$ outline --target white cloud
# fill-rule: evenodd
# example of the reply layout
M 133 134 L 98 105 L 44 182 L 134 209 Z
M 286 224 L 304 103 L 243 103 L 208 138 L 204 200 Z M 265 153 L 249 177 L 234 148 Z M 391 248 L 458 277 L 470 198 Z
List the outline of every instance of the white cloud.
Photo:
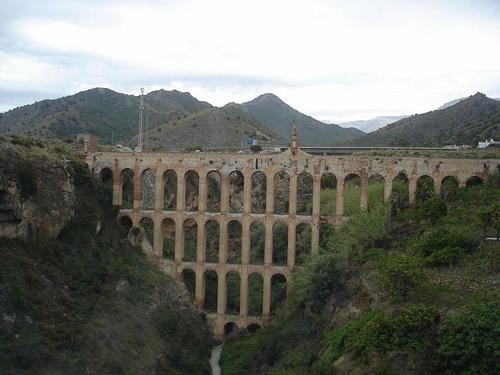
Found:
M 84 2 L 67 3 L 55 13 L 26 10 L 10 19 L 14 29 L 9 36 L 9 51 L 0 37 L 0 48 L 7 63 L 0 63 L 0 90 L 6 90 L 17 82 L 21 85 L 42 84 L 55 91 L 68 94 L 77 88 L 101 85 L 128 92 L 137 91 L 138 86 L 174 88 L 191 92 L 201 99 L 220 106 L 229 101 L 246 101 L 263 92 L 273 92 L 298 109 L 326 120 L 339 121 L 382 114 L 414 113 L 431 109 L 451 99 L 481 91 L 500 96 L 500 7 L 489 1 L 464 2 L 364 1 L 233 1 L 228 0 L 204 1 L 94 2 L 86 8 Z M 21 56 L 23 61 L 11 62 Z

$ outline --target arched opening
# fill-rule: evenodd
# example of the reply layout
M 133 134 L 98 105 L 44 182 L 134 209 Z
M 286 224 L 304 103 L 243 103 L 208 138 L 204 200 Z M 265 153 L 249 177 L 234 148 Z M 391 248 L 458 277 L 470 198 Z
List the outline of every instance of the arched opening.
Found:
M 478 186 L 482 185 L 483 182 L 481 178 L 477 176 L 472 176 L 468 178 L 466 182 L 466 188 Z
M 241 258 L 242 236 L 242 226 L 240 222 L 236 220 L 231 220 L 228 224 L 228 257 L 227 262 L 233 264 L 237 264 L 241 263 Z
M 274 214 L 288 214 L 289 206 L 289 196 L 290 178 L 288 174 L 284 172 L 278 172 L 274 177 Z
M 219 256 L 219 231 L 220 227 L 218 222 L 214 220 L 208 220 L 205 224 L 205 261 L 210 262 L 217 263 Z
M 177 192 L 177 173 L 173 170 L 168 170 L 163 174 L 164 188 L 164 210 L 171 211 L 176 210 Z
M 326 221 L 324 221 L 320 223 L 319 228 L 319 248 L 322 250 L 328 250 L 328 242 L 331 237 L 334 233 L 334 226 Z
M 122 208 L 128 209 L 133 207 L 134 193 L 134 172 L 130 169 L 125 169 L 121 172 L 122 192 Z
M 271 279 L 271 307 L 270 312 L 273 316 L 275 314 L 277 309 L 286 299 L 286 290 L 287 286 L 286 277 L 281 274 L 274 274 Z
M 163 253 L 163 258 L 166 259 L 173 260 L 175 256 L 175 237 L 176 227 L 175 222 L 172 218 L 167 218 L 162 221 L 162 231 Z
M 273 264 L 278 265 L 287 265 L 288 234 L 288 226 L 281 222 L 276 222 L 273 227 L 273 248 L 272 254 Z
M 232 212 L 242 212 L 243 208 L 243 203 L 244 199 L 243 195 L 244 189 L 244 178 L 243 174 L 239 171 L 234 171 L 229 174 L 229 210 Z
M 360 175 L 353 173 L 346 175 L 344 182 L 344 216 L 350 216 L 359 212 L 360 212 L 360 207 L 361 179 Z
M 416 202 L 417 204 L 421 203 L 435 195 L 435 191 L 434 180 L 429 175 L 425 175 L 418 178 L 416 188 Z
M 297 178 L 297 213 L 300 215 L 312 215 L 312 209 L 313 187 L 313 178 L 308 172 L 304 172 L 299 174 Z
M 184 269 L 181 274 L 181 276 L 182 280 L 186 287 L 186 288 L 193 298 L 194 298 L 195 294 L 196 276 L 195 272 L 193 270 L 189 269 Z
M 321 178 L 321 193 L 320 214 L 326 216 L 334 216 L 336 213 L 336 198 L 337 180 L 335 175 L 331 173 L 324 173 Z
M 219 172 L 215 171 L 210 171 L 207 175 L 207 212 L 221 212 L 221 176 Z
M 444 177 L 441 183 L 441 197 L 445 200 L 450 200 L 455 191 L 459 188 L 459 182 L 457 177 L 455 176 L 447 176 L 445 177 Z
M 252 174 L 252 213 L 257 214 L 262 214 L 266 213 L 266 201 L 267 181 L 266 174 L 262 172 L 258 171 Z
M 226 293 L 227 297 L 226 304 L 226 312 L 230 314 L 239 314 L 240 302 L 240 275 L 236 272 L 228 272 L 226 275 Z
M 369 177 L 368 183 L 368 208 L 371 210 L 375 209 L 376 207 L 383 206 L 384 202 L 384 186 L 385 180 L 383 176 L 379 174 L 374 174 Z
M 154 240 L 154 224 L 152 219 L 148 217 L 146 217 L 140 220 L 140 227 L 144 235 L 144 238 L 141 245 L 144 252 L 148 253 L 152 253 L 153 252 Z
M 142 175 L 142 182 L 143 186 L 142 193 L 143 191 L 142 202 L 142 208 L 146 210 L 150 210 L 154 209 L 154 201 L 155 173 L 152 169 L 145 169 Z
M 266 210 L 266 201 L 267 181 L 265 173 L 258 171 L 254 173 L 253 172 L 251 180 L 252 186 L 251 205 L 252 205 L 251 209 L 252 213 L 263 214 Z
M 247 326 L 247 330 L 248 332 L 253 334 L 254 333 L 255 333 L 261 328 L 260 325 L 256 324 L 257 323 L 253 323 Z
M 197 223 L 192 219 L 188 219 L 183 222 L 184 244 L 184 250 L 183 261 L 196 261 L 197 241 Z
M 199 203 L 199 176 L 195 171 L 191 170 L 186 172 L 185 177 L 185 211 L 197 211 Z
M 110 167 L 106 167 L 102 169 L 101 170 L 99 174 L 99 179 L 102 184 L 112 184 L 113 180 L 113 172 Z
M 217 304 L 218 282 L 218 274 L 214 271 L 210 270 L 205 272 L 204 276 L 205 286 L 205 290 L 204 307 L 207 312 L 217 312 Z
M 258 316 L 262 315 L 263 303 L 263 278 L 261 274 L 257 273 L 251 273 L 248 278 L 248 314 L 254 316 Z
M 250 264 L 264 264 L 265 244 L 265 227 L 263 223 L 259 221 L 254 221 L 250 226 Z
M 119 225 L 121 229 L 122 233 L 121 232 L 122 237 L 126 237 L 132 228 L 133 224 L 131 219 L 128 216 L 124 215 L 119 218 Z
M 405 209 L 409 206 L 409 181 L 405 171 L 400 171 L 397 176 L 393 179 L 392 183 L 391 206 L 391 213 L 394 215 Z
M 307 258 L 310 253 L 311 255 L 311 226 L 306 223 L 301 223 L 296 226 L 296 244 L 295 261 L 295 265 L 300 266 L 304 266 Z
M 239 329 L 235 322 L 229 322 L 224 325 L 224 337 L 227 337 L 233 335 L 237 333 Z

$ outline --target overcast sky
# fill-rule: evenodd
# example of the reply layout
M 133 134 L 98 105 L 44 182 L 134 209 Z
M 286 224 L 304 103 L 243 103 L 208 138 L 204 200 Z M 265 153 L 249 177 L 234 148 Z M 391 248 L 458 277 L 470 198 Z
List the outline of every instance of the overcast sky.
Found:
M 329 122 L 371 118 L 378 115 L 414 114 L 434 109 L 447 101 L 480 91 L 491 97 L 500 97 L 500 0 L 399 1 L 355 0 L 346 1 L 324 0 L 285 1 L 265 0 L 182 0 L 117 1 L 77 0 L 0 0 L 0 112 L 46 98 L 54 98 L 98 86 L 138 95 L 140 86 L 149 91 L 160 88 L 188 91 L 198 98 L 219 106 L 231 101 L 245 102 L 262 93 L 272 92 L 300 111 Z

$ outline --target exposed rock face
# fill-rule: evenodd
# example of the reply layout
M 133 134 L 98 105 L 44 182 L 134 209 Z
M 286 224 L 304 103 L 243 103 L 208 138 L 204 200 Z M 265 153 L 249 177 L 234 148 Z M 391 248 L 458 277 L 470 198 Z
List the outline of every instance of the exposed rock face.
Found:
M 31 239 L 39 235 L 50 237 L 56 237 L 68 220 L 74 214 L 75 199 L 73 181 L 62 155 L 56 153 L 49 157 L 43 149 L 35 151 L 4 142 L 0 144 L 0 236 L 12 238 L 19 237 Z

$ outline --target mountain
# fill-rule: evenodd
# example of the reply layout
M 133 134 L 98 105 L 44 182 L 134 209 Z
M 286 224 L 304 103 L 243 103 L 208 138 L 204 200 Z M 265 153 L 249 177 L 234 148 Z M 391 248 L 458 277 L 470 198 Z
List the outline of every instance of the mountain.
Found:
M 256 139 L 258 144 L 287 144 L 287 140 L 280 137 L 258 122 L 242 110 L 238 105 L 231 103 L 221 108 L 211 107 L 168 121 L 164 124 L 147 131 L 144 135 L 145 147 L 155 150 L 206 148 L 233 147 L 238 147 L 245 143 L 248 137 Z M 134 145 L 138 142 L 134 137 L 130 143 Z
M 409 117 L 405 115 L 399 116 L 381 116 L 377 117 L 367 120 L 359 120 L 344 122 L 339 123 L 340 126 L 349 128 L 349 127 L 358 129 L 366 133 L 368 133 L 376 130 L 391 123 L 395 122 L 401 119 Z
M 462 98 L 455 99 L 444 104 L 439 107 L 438 110 L 444 109 L 449 107 L 465 99 L 466 99 L 466 97 L 462 97 Z M 495 100 L 500 101 L 500 98 L 492 98 Z
M 359 137 L 364 133 L 358 129 L 350 128 L 346 128 L 333 124 L 326 124 L 302 113 L 296 110 L 284 102 L 274 94 L 267 93 L 240 105 L 242 109 L 265 126 L 284 139 L 289 139 L 291 132 L 292 123 L 296 122 L 298 132 L 300 145 L 305 146 L 328 146 L 341 143 Z
M 351 145 L 366 146 L 443 146 L 449 144 L 461 144 L 476 145 L 478 141 L 488 138 L 500 139 L 500 102 L 490 98 L 481 93 L 477 93 L 444 109 L 431 111 L 423 114 L 419 114 L 397 121 L 363 137 L 350 142 Z
M 94 88 L 77 94 L 52 100 L 45 100 L 11 110 L 0 114 L 0 133 L 14 134 L 33 137 L 48 137 L 73 138 L 78 133 L 92 133 L 100 137 L 102 143 L 109 143 L 114 130 L 114 140 L 119 141 L 127 140 L 136 134 L 138 124 L 140 100 L 139 96 L 122 94 L 106 88 Z M 211 107 L 209 103 L 199 101 L 189 94 L 175 90 L 171 91 L 159 90 L 145 95 L 144 100 L 146 111 L 146 123 L 150 126 L 156 126 L 176 118 L 180 118 L 194 111 Z

